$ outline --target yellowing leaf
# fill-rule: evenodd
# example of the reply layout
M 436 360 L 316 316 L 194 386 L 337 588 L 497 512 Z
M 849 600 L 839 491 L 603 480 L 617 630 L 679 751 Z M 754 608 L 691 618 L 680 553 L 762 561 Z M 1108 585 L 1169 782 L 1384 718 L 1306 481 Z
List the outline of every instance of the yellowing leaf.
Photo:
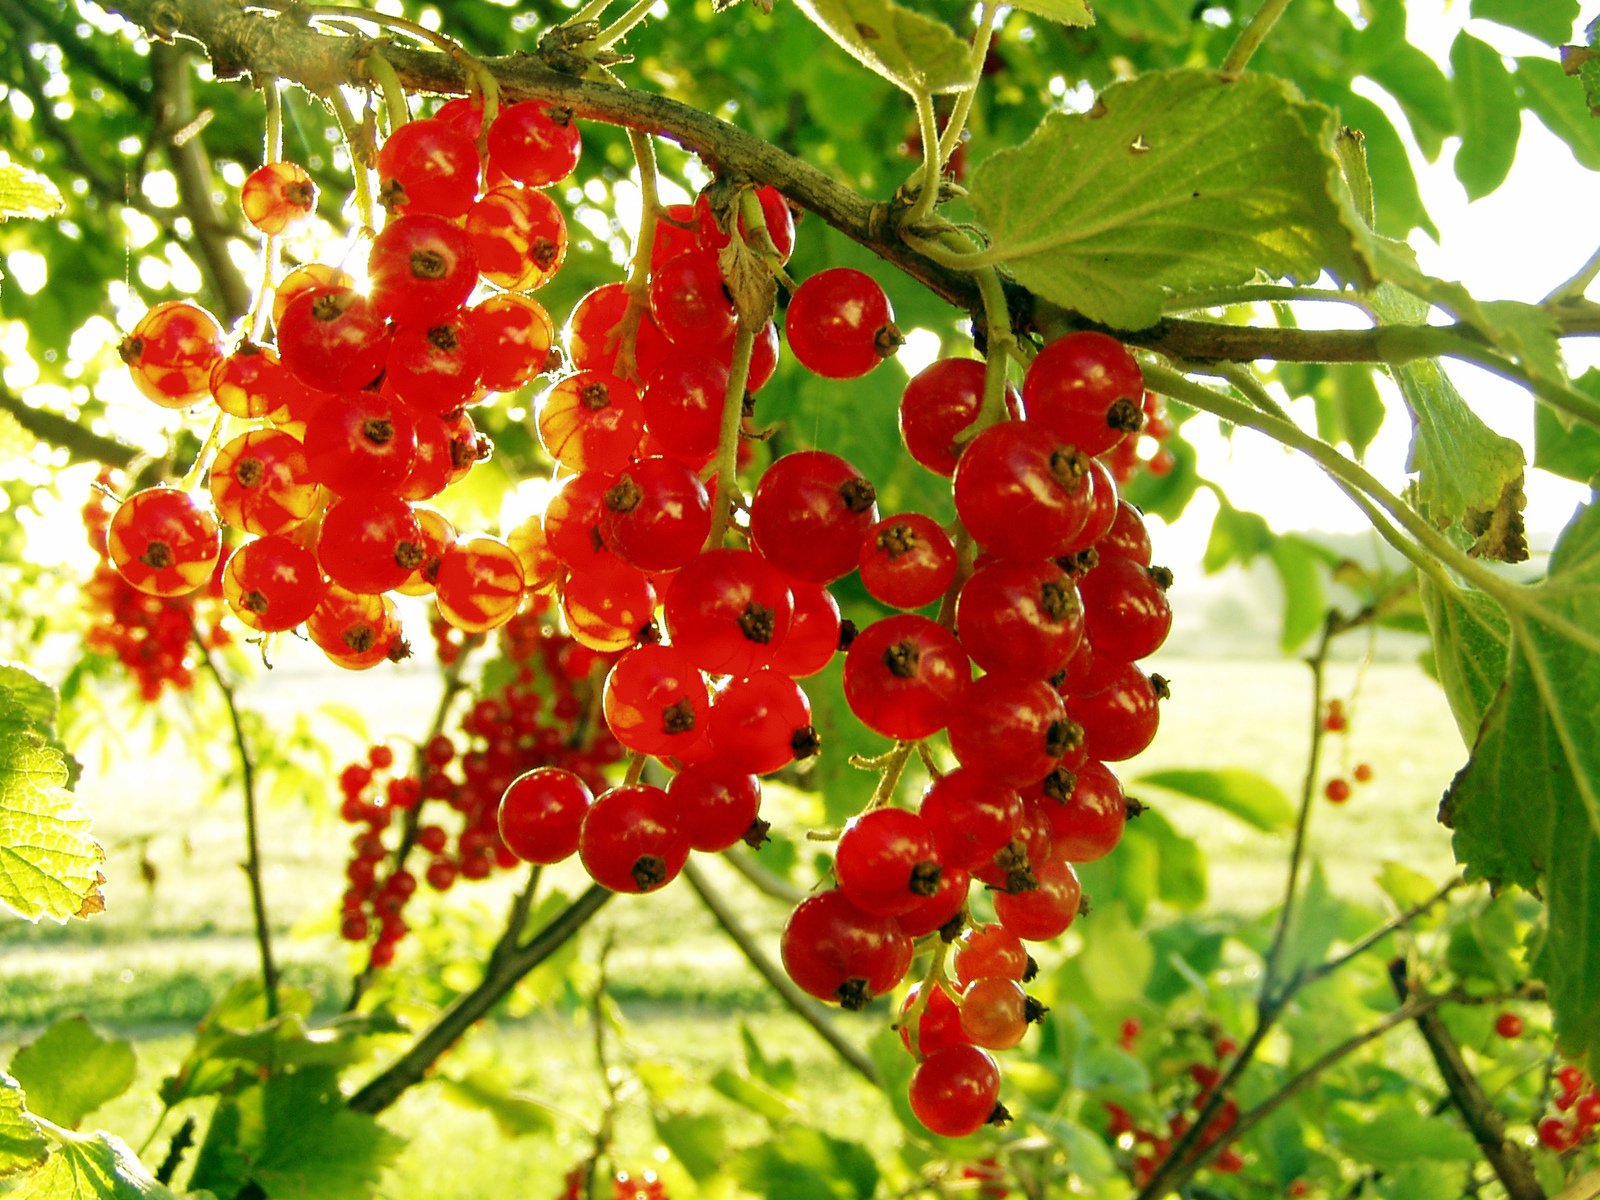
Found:
M 975 85 L 976 79 L 970 47 L 945 24 L 889 0 L 796 0 L 797 6 L 838 45 L 871 70 L 912 94 L 956 91 Z
M 0 163 L 0 223 L 12 217 L 39 218 L 53 215 L 63 209 L 63 202 L 59 192 L 48 178 L 18 164 L 6 161 Z

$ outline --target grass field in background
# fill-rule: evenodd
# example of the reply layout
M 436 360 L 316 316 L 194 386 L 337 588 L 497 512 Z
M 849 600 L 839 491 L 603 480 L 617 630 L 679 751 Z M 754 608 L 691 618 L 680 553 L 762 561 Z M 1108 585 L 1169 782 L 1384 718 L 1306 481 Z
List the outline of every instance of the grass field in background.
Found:
M 155 1120 L 154 1085 L 187 1046 L 187 1027 L 230 982 L 255 973 L 235 792 L 207 803 L 205 778 L 172 742 L 162 752 L 123 760 L 116 777 L 87 776 L 81 786 L 109 852 L 106 915 L 63 927 L 0 924 L 0 1058 L 51 1018 L 77 1012 L 138 1042 L 142 1077 L 134 1091 L 93 1120 L 138 1144 Z M 712 1068 L 738 1060 L 738 1021 L 746 1016 L 770 1046 L 797 1059 L 807 1093 L 822 1098 L 808 1117 L 828 1132 L 887 1148 L 898 1137 L 885 1104 L 791 1016 L 774 1008 L 760 981 L 680 882 L 655 896 L 614 900 L 585 937 L 615 936 L 608 969 L 627 1022 L 618 1053 L 624 1062 L 668 1061 L 689 1081 L 683 1104 L 700 1106 Z M 1347 773 L 1357 760 L 1371 762 L 1377 775 L 1342 808 L 1317 800 L 1310 837 L 1336 891 L 1374 901 L 1373 877 L 1386 859 L 1397 859 L 1441 882 L 1452 871 L 1448 835 L 1434 820 L 1440 794 L 1465 755 L 1438 688 L 1413 666 L 1336 664 L 1329 667 L 1328 694 L 1354 702 L 1350 735 L 1327 742 L 1326 770 Z M 1156 745 L 1123 776 L 1166 767 L 1248 767 L 1298 798 L 1311 724 L 1309 670 L 1297 663 L 1168 659 L 1157 664 L 1174 688 Z M 545 1133 L 508 1142 L 486 1116 L 444 1102 L 432 1090 L 406 1097 L 386 1119 L 413 1138 L 394 1177 L 393 1197 L 470 1198 L 514 1188 L 518 1195 L 551 1195 L 586 1141 L 581 1122 L 558 1119 Z M 352 960 L 332 934 L 349 834 L 335 818 L 332 779 L 325 795 L 268 807 L 263 833 L 267 893 L 288 981 L 309 987 L 325 1009 L 342 1001 Z M 547 1015 L 497 1021 L 475 1033 L 442 1064 L 448 1072 L 492 1062 L 528 1092 L 592 1121 L 598 1092 L 590 1040 Z M 1177 799 L 1158 801 L 1174 824 L 1199 839 L 1209 858 L 1212 907 L 1251 914 L 1272 908 L 1281 893 L 1287 839 L 1253 831 L 1213 809 Z M 413 688 L 390 688 L 368 720 L 374 735 L 414 736 L 432 710 L 433 695 L 420 673 Z M 450 910 L 468 912 L 435 937 L 461 936 L 474 921 L 491 929 L 505 909 L 510 880 L 452 892 Z M 785 910 L 721 868 L 719 876 L 773 952 Z M 278 674 L 240 698 L 271 716 L 305 710 L 306 681 Z M 619 1148 L 638 1156 L 654 1145 L 648 1121 L 637 1112 L 619 1130 Z M 584 882 L 576 865 L 549 871 L 550 885 L 575 892 Z M 352 734 L 330 723 L 343 760 L 361 749 Z M 204 773 L 227 770 L 225 743 Z M 317 700 L 342 698 L 318 680 Z M 141 883 L 141 858 L 154 870 L 152 884 Z M 425 961 L 412 945 L 400 963 Z

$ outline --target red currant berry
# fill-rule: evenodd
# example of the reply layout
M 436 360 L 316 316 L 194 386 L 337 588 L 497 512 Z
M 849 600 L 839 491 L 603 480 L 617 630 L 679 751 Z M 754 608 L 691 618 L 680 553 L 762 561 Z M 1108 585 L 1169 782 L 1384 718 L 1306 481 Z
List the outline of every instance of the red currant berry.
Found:
M 318 537 L 317 556 L 322 568 L 333 582 L 354 593 L 377 594 L 402 586 L 424 560 L 425 548 L 419 523 L 409 505 L 390 493 L 347 498 L 332 506 L 324 516 Z
M 1007 930 L 1028 941 L 1051 941 L 1063 934 L 1078 914 L 1081 901 L 1081 885 L 1071 864 L 1058 858 L 1033 867 L 1033 872 L 1038 885 L 1035 889 L 1015 893 L 997 892 L 994 897 L 996 915 Z
M 182 409 L 210 396 L 211 373 L 223 354 L 223 335 L 220 325 L 209 312 L 187 301 L 169 301 L 155 305 L 142 316 L 128 336 L 119 344 L 119 353 L 140 393 L 164 408 Z
M 674 646 L 646 645 L 626 652 L 613 666 L 606 679 L 603 695 L 603 714 L 613 735 L 629 750 L 661 757 L 673 755 L 705 738 L 710 699 L 705 679 L 686 655 Z
M 697 558 L 711 528 L 711 506 L 706 490 L 688 466 L 666 457 L 646 457 L 622 469 L 603 496 L 601 527 L 606 545 L 621 559 L 644 571 L 675 571 Z
M 1002 925 L 991 923 L 968 930 L 956 944 L 953 966 L 956 979 L 965 985 L 986 978 L 1000 978 L 1022 982 L 1029 977 L 1031 960 L 1020 938 Z
M 425 213 L 453 219 L 466 214 L 477 192 L 481 167 L 474 134 L 436 117 L 412 120 L 396 128 L 378 151 L 377 165 L 380 183 L 379 199 L 390 212 L 401 214 Z
M 944 928 L 961 917 L 967 903 L 971 881 L 969 874 L 963 870 L 946 867 L 941 870 L 940 882 L 933 894 L 921 898 L 913 909 L 897 915 L 896 920 L 907 937 L 917 938 Z
M 1010 1049 L 1021 1042 L 1027 1031 L 1031 1013 L 1039 1010 L 1030 1007 L 1029 1000 L 1019 983 L 1009 978 L 984 977 L 968 985 L 961 998 L 960 1017 L 963 1030 L 972 1044 L 992 1050 Z
M 1040 427 L 1027 422 L 1005 422 L 983 431 L 967 446 L 954 475 L 954 497 L 958 514 L 971 535 L 997 558 L 1012 560 L 1051 558 L 1061 554 L 1086 523 L 1090 504 L 1088 458 Z
M 228 442 L 217 454 L 210 471 L 209 489 L 220 518 L 227 524 L 250 534 L 267 535 L 284 533 L 303 522 L 315 508 L 321 491 L 312 475 L 301 441 L 279 430 L 255 428 Z
M 1134 757 L 1148 746 L 1154 737 L 1159 720 L 1158 700 L 1165 697 L 1166 685 L 1161 676 L 1147 676 L 1131 663 L 1115 673 L 1106 687 L 1092 693 L 1068 695 L 1067 714 L 1084 728 L 1084 749 L 1089 757 L 1105 762 L 1122 761 Z
M 1119 498 L 1115 517 L 1110 529 L 1093 545 L 1100 558 L 1119 557 L 1128 559 L 1147 567 L 1151 565 L 1152 549 L 1147 529 L 1138 510 L 1126 501 Z
M 312 614 L 328 587 L 311 551 L 284 536 L 266 536 L 242 545 L 230 556 L 224 571 L 224 596 L 231 610 L 248 627 L 263 632 L 279 632 L 297 627 Z
M 948 729 L 951 748 L 961 765 L 985 774 L 1001 785 L 1020 787 L 1039 781 L 1072 745 L 1072 734 L 1061 698 L 1046 682 L 1009 676 L 985 675 L 970 684 L 952 714 Z
M 838 604 L 825 586 L 792 580 L 789 586 L 793 599 L 793 616 L 788 633 L 777 647 L 770 666 L 793 678 L 806 678 L 822 670 L 832 659 L 840 646 L 841 620 Z
M 1104 764 L 1090 759 L 1075 771 L 1075 787 L 1067 801 L 1045 805 L 1050 817 L 1054 856 L 1075 863 L 1096 861 L 1114 849 L 1122 837 L 1127 817 L 1127 803 L 1119 780 Z
M 697 470 L 708 464 L 715 455 L 727 389 L 727 370 L 712 358 L 679 356 L 646 379 L 642 395 L 644 417 L 656 447 L 663 453 Z
M 483 355 L 473 326 L 463 315 L 424 329 L 415 327 L 399 329 L 392 341 L 386 362 L 384 387 L 419 414 L 444 416 L 473 401 L 483 375 Z
M 541 102 L 529 100 L 503 107 L 488 129 L 487 142 L 490 167 L 521 183 L 534 187 L 541 187 L 564 179 L 574 170 L 581 153 L 580 134 L 569 113 Z
M 1005 1119 L 1005 1110 L 998 1103 L 1000 1073 L 992 1057 L 984 1050 L 968 1045 L 946 1047 L 927 1058 L 916 1068 L 909 1085 L 910 1105 L 918 1120 L 933 1133 L 946 1137 L 966 1137 L 991 1122 Z
M 241 207 L 248 222 L 259 231 L 270 236 L 281 234 L 310 215 L 315 209 L 317 189 L 308 172 L 298 164 L 280 161 L 266 164 L 252 172 L 241 187 Z
M 618 472 L 633 459 L 644 430 L 643 411 L 635 387 L 621 377 L 585 369 L 558 381 L 540 397 L 537 406 L 537 423 L 540 440 L 553 459 L 570 470 Z
M 1122 343 L 1107 335 L 1091 331 L 1070 333 L 1045 346 L 1030 365 L 1021 389 L 1029 420 L 1047 427 L 1056 435 L 1085 454 L 1097 455 L 1111 449 L 1127 435 L 1138 432 L 1143 423 L 1144 380 L 1137 364 Z
M 1327 799 L 1332 803 L 1341 804 L 1348 801 L 1352 793 L 1351 783 L 1343 778 L 1332 778 L 1325 784 L 1324 793 Z
M 583 819 L 579 851 L 584 867 L 595 881 L 613 892 L 642 893 L 658 890 L 678 876 L 690 850 L 680 825 L 679 814 L 664 790 L 647 785 L 637 784 L 612 788 L 596 799 Z
M 945 728 L 970 680 L 970 667 L 965 653 L 949 630 L 924 617 L 909 614 L 881 619 L 860 633 L 851 644 L 844 667 L 843 684 L 846 700 L 854 714 L 873 731 L 895 739 L 919 739 Z
M 792 296 L 786 313 L 786 332 L 791 349 L 802 366 L 828 379 L 847 379 L 864 375 L 899 348 L 904 339 L 893 322 L 892 310 L 882 288 L 868 275 L 852 268 L 839 267 L 821 271 L 802 282 Z
M 820 752 L 820 736 L 811 722 L 809 698 L 794 680 L 771 669 L 762 669 L 727 684 L 715 697 L 709 719 L 710 738 L 717 762 L 731 769 L 761 776 L 778 770 L 795 760 L 808 758 Z
M 1085 632 L 1097 657 L 1116 662 L 1132 662 L 1152 654 L 1163 644 L 1171 627 L 1172 613 L 1166 594 L 1172 575 L 1163 568 L 1148 568 L 1126 558 L 1109 557 L 1079 579 L 1078 589 L 1083 602 Z
M 1014 790 L 1001 785 L 981 772 L 960 766 L 931 783 L 923 795 L 920 812 L 932 833 L 938 859 L 949 867 L 971 870 L 983 865 L 1016 836 L 1023 817 L 1022 797 Z
M 715 674 L 745 675 L 770 663 L 790 633 L 793 609 L 792 592 L 780 574 L 756 554 L 742 550 L 718 549 L 704 552 L 675 577 L 665 596 L 664 619 L 670 640 L 700 668 Z
M 468 233 L 444 218 L 426 213 L 393 218 L 373 241 L 368 263 L 373 308 L 402 326 L 429 328 L 451 319 L 475 287 L 479 271 Z
M 967 359 L 941 359 L 928 366 L 910 380 L 903 392 L 899 410 L 899 423 L 902 440 L 913 459 L 935 473 L 948 477 L 952 475 L 965 442 L 961 439 L 978 418 L 982 405 L 986 369 L 984 362 Z
M 885 519 L 871 529 L 862 546 L 860 561 L 861 580 L 869 594 L 888 606 L 904 609 L 919 608 L 940 599 L 953 580 L 958 566 L 956 551 L 950 539 L 935 520 L 919 512 Z
M 460 540 L 451 540 L 441 553 L 434 580 L 435 595 L 441 616 L 455 628 L 470 633 L 482 633 L 508 622 L 519 607 L 524 590 L 524 579 L 520 559 L 506 543 L 492 537 L 482 535 Z
M 561 591 L 561 612 L 574 639 L 589 649 L 603 652 L 620 650 L 634 644 L 649 623 L 656 607 L 656 595 L 649 581 L 634 569 L 614 560 L 609 564 L 596 565 L 573 571 Z
M 962 586 L 956 609 L 956 631 L 965 650 L 980 667 L 992 673 L 1041 678 L 1055 674 L 1068 662 L 1083 636 L 1082 608 L 1075 584 L 1057 566 L 1046 560 L 1022 562 L 993 562 L 978 569 Z
M 304 452 L 313 478 L 341 497 L 397 492 L 411 471 L 415 461 L 417 444 L 416 425 L 411 413 L 397 401 L 376 392 L 362 391 L 331 396 L 308 416 Z
M 518 776 L 506 789 L 499 802 L 497 821 L 499 836 L 507 847 L 522 861 L 547 865 L 564 861 L 577 851 L 584 817 L 593 801 L 592 793 L 581 778 L 572 772 L 558 767 L 540 767 Z
M 761 792 L 759 779 L 754 775 L 728 770 L 717 764 L 690 764 L 673 777 L 666 790 L 680 814 L 681 823 L 692 849 L 704 852 L 720 852 L 744 840 L 764 834 L 765 825 L 758 824 Z
M 544 192 L 512 185 L 495 187 L 473 203 L 465 225 L 482 278 L 507 291 L 533 291 L 548 282 L 562 264 L 569 244 L 565 219 L 554 201 Z
M 482 366 L 481 386 L 488 391 L 507 392 L 518 390 L 544 371 L 550 363 L 554 336 L 553 324 L 546 310 L 535 299 L 516 295 L 501 295 L 488 298 L 466 311 L 466 320 L 478 344 Z
M 708 352 L 732 339 L 738 316 L 723 281 L 717 254 L 710 251 L 694 251 L 669 260 L 652 272 L 649 287 L 650 312 L 660 330 L 677 346 Z
M 1360 762 L 1355 765 L 1352 772 L 1354 780 L 1358 783 L 1369 783 L 1374 776 L 1374 770 L 1371 764 L 1366 762 Z
M 1497 1016 L 1494 1026 L 1496 1034 L 1505 1039 L 1512 1040 L 1520 1038 L 1524 1030 L 1524 1021 L 1518 1014 L 1510 1012 L 1503 1012 Z
M 912 943 L 892 918 L 865 913 L 848 900 L 842 891 L 835 889 L 808 897 L 792 913 L 781 936 L 782 961 L 791 979 L 808 994 L 823 1000 L 837 1002 L 850 1011 L 864 1008 L 871 999 L 892 989 L 904 977 L 912 958 Z
M 108 558 L 122 578 L 138 591 L 155 596 L 182 596 L 210 581 L 221 552 L 220 534 L 214 518 L 189 494 L 172 487 L 156 486 L 134 493 L 121 504 L 111 518 L 106 534 Z
M 765 472 L 752 498 L 750 512 L 750 533 L 753 547 L 778 569 L 798 578 L 825 585 L 845 575 L 858 565 L 862 545 L 877 518 L 874 487 L 843 459 L 823 451 L 803 451 L 783 456 Z
M 278 325 L 278 343 L 283 365 L 306 387 L 329 392 L 353 391 L 365 387 L 385 369 L 391 335 L 382 314 L 365 298 L 348 286 L 312 286 L 299 291 L 288 304 Z
M 920 982 L 911 986 L 900 1010 L 899 1035 L 906 1049 L 922 1058 L 932 1055 L 949 1046 L 970 1044 L 970 1040 L 961 1027 L 960 1010 L 956 1002 L 943 987 L 935 986 L 915 1025 L 915 1040 L 912 1026 L 905 1021 L 923 986 Z
M 942 872 L 930 827 L 920 816 L 902 809 L 884 807 L 868 811 L 848 822 L 836 848 L 835 871 L 840 887 L 856 906 L 867 912 L 895 916 L 915 908 L 919 900 L 936 893 Z

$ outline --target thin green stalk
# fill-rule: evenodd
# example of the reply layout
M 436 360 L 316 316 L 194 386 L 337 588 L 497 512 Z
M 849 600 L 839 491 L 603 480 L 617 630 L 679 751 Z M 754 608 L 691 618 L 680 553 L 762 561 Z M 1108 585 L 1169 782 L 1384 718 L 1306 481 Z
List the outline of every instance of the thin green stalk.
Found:
M 376 230 L 375 203 L 371 176 L 362 151 L 363 134 L 343 94 L 335 89 L 326 98 L 344 137 L 352 162 L 352 170 L 358 216 L 363 229 Z
M 638 0 L 634 5 L 611 25 L 602 30 L 595 42 L 596 49 L 607 49 L 624 37 L 647 18 L 657 0 Z
M 365 23 L 402 32 L 417 40 L 454 56 L 466 53 L 460 43 L 442 34 L 403 17 L 371 10 L 337 5 L 308 5 L 281 3 L 276 0 L 263 0 L 262 6 L 282 11 L 292 8 L 297 14 L 311 19 L 342 20 Z
M 597 21 L 614 0 L 591 0 L 576 13 L 561 24 L 565 29 L 591 21 Z
M 900 741 L 890 753 L 887 761 L 882 768 L 882 773 L 872 795 L 866 805 L 864 811 L 882 807 L 891 803 L 910 758 L 915 751 L 916 740 Z
M 365 57 L 365 68 L 368 75 L 378 86 L 383 96 L 391 134 L 409 121 L 410 115 L 406 95 L 396 72 L 393 67 L 380 51 L 374 48 Z
M 1600 277 L 1600 249 L 1597 249 L 1575 274 L 1556 288 L 1541 302 L 1541 306 L 1551 306 L 1567 301 L 1581 298 L 1595 278 Z
M 972 65 L 975 82 L 973 87 L 962 92 L 958 97 L 939 143 L 939 156 L 941 164 L 948 162 L 958 145 L 966 124 L 982 75 L 983 64 L 986 59 L 995 29 L 999 6 L 996 0 L 985 0 L 981 10 L 978 30 L 973 42 Z
M 740 319 L 735 336 L 714 471 L 715 505 L 712 526 L 705 545 L 708 550 L 722 547 L 733 509 L 736 490 L 737 455 L 742 424 L 745 394 L 748 382 L 755 334 L 752 324 Z
M 940 141 L 933 99 L 929 93 L 921 90 L 914 96 L 922 146 L 921 182 L 916 198 L 903 223 L 906 228 L 915 228 L 930 217 L 937 204 L 942 178 L 942 163 Z
M 627 133 L 639 172 L 641 199 L 641 214 L 639 228 L 626 286 L 632 296 L 642 296 L 647 288 L 655 237 L 661 211 L 657 162 L 653 140 L 649 134 L 631 128 Z
M 1237 79 L 1244 71 L 1250 60 L 1265 40 L 1271 30 L 1288 6 L 1290 0 L 1264 0 L 1261 7 L 1246 25 L 1224 60 L 1221 70 L 1224 76 Z

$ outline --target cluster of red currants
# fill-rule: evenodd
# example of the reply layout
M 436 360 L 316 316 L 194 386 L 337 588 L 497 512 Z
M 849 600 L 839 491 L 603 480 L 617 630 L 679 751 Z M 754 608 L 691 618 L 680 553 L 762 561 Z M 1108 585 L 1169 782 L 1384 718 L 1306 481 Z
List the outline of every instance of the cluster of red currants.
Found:
M 341 935 L 351 942 L 371 941 L 370 962 L 373 967 L 387 967 L 407 929 L 402 909 L 417 889 L 417 877 L 405 864 L 413 846 L 428 857 L 421 879 L 435 892 L 448 891 L 459 879 L 480 880 L 522 862 L 512 848 L 522 846 L 514 820 L 502 830 L 502 797 L 528 780 L 553 771 L 596 790 L 604 788 L 603 769 L 621 758 L 621 749 L 603 724 L 588 721 L 595 690 L 608 659 L 562 635 L 545 618 L 550 600 L 542 596 L 498 631 L 504 660 L 512 669 L 505 684 L 479 695 L 460 717 L 458 734 L 438 733 L 422 746 L 414 770 L 396 773 L 394 749 L 381 743 L 370 747 L 365 761 L 347 765 L 340 774 L 341 819 L 357 826 L 342 904 Z
M 646 1169 L 636 1174 L 625 1170 L 616 1170 L 611 1178 L 612 1188 L 611 1200 L 668 1200 L 668 1194 L 664 1184 L 652 1170 Z M 556 1200 L 582 1200 L 586 1198 L 603 1196 L 603 1192 L 589 1185 L 589 1164 L 581 1163 L 568 1171 L 564 1179 L 564 1188 Z
M 1556 1080 L 1559 1090 L 1553 1099 L 1555 1109 L 1567 1116 L 1549 1115 L 1538 1123 L 1537 1134 L 1541 1144 L 1554 1151 L 1565 1152 L 1573 1149 L 1589 1138 L 1600 1123 L 1600 1088 L 1578 1067 L 1569 1064 L 1557 1069 Z
M 1170 1154 L 1175 1143 L 1189 1131 L 1221 1079 L 1221 1071 L 1211 1064 L 1195 1061 L 1185 1068 L 1184 1075 L 1199 1089 L 1195 1093 L 1178 1098 L 1167 1119 L 1165 1133 L 1140 1127 L 1126 1108 L 1110 1102 L 1105 1103 L 1108 1135 L 1132 1153 L 1129 1170 L 1133 1183 L 1141 1187 L 1152 1177 L 1157 1165 Z M 1237 1102 L 1230 1096 L 1223 1100 L 1194 1145 L 1192 1155 L 1208 1150 L 1217 1143 L 1225 1141 L 1237 1122 L 1239 1113 Z M 1244 1159 L 1234 1147 L 1225 1145 L 1211 1160 L 1210 1169 L 1222 1174 L 1235 1174 L 1244 1168 Z M 1231 1056 L 1238 1048 L 1231 1038 L 1220 1038 L 1215 1048 L 1219 1061 Z
M 107 497 L 120 481 L 115 469 L 103 468 L 81 511 L 87 538 L 101 558 L 83 591 L 91 623 L 85 641 L 91 651 L 116 657 L 134 676 L 145 701 L 157 700 L 166 686 L 184 692 L 193 686 L 195 637 L 207 648 L 221 648 L 232 640 L 222 622 L 221 579 L 214 572 L 205 587 L 177 597 L 153 596 L 132 586 L 112 565 L 108 557 L 108 529 L 113 509 Z
M 1107 762 L 1131 758 L 1154 738 L 1165 682 L 1134 665 L 1162 645 L 1171 625 L 1167 572 L 1150 568 L 1150 543 L 1138 512 L 1119 498 L 1114 480 L 1099 458 L 1139 428 L 1144 387 L 1139 368 L 1120 342 L 1086 332 L 1049 343 L 1031 365 L 1019 396 L 1026 418 L 984 421 L 984 364 L 965 360 L 938 361 L 911 381 L 901 401 L 901 430 L 913 459 L 952 479 L 960 527 L 979 547 L 970 575 L 962 574 L 959 550 L 939 526 L 922 514 L 813 526 L 806 550 L 852 538 L 867 591 L 890 607 L 915 608 L 942 601 L 937 619 L 909 612 L 869 624 L 851 641 L 844 668 L 844 694 L 856 717 L 903 748 L 944 731 L 957 766 L 933 779 L 915 812 L 878 801 L 844 827 L 835 855 L 836 887 L 802 901 L 787 925 L 782 944 L 785 967 L 806 992 L 854 1008 L 897 986 L 912 964 L 913 939 L 938 932 L 948 942 L 962 936 L 973 879 L 989 888 L 998 925 L 979 925 L 961 942 L 968 964 L 984 958 L 971 945 L 1006 946 L 991 968 L 958 967 L 952 982 L 935 966 L 903 1019 L 918 1035 L 907 1043 L 920 1060 L 911 1084 L 912 1109 L 932 1131 L 958 1137 L 1006 1114 L 998 1101 L 999 1071 L 986 1050 L 1014 1046 L 1039 1010 L 1022 992 L 1023 940 L 1059 938 L 1079 913 L 1082 892 L 1072 864 L 1100 859 L 1119 842 L 1129 807 Z M 927 1019 L 952 1035 L 948 1045 L 921 1032 Z M 827 496 L 817 488 L 803 510 L 827 513 Z M 835 513 L 849 513 L 841 480 Z M 765 480 L 752 507 L 756 526 Z
M 1351 798 L 1353 791 L 1351 780 L 1356 784 L 1364 784 L 1371 781 L 1375 773 L 1370 763 L 1363 761 L 1355 764 L 1348 779 L 1341 775 L 1330 778 L 1324 785 L 1324 795 L 1331 803 L 1342 804 Z M 1323 731 L 1327 733 L 1343 735 L 1348 733 L 1350 718 L 1344 702 L 1338 698 L 1328 700 L 1321 722 Z
M 182 595 L 206 581 L 222 552 L 217 519 L 250 536 L 227 560 L 223 578 L 227 603 L 241 623 L 266 635 L 305 626 L 310 638 L 337 664 L 357 670 L 408 652 L 391 592 L 434 596 L 446 621 L 474 633 L 492 628 L 516 613 L 525 592 L 525 567 L 510 544 L 485 536 L 459 538 L 442 515 L 422 506 L 489 453 L 467 410 L 489 396 L 522 388 L 548 367 L 554 330 L 546 310 L 523 292 L 542 286 L 562 263 L 567 239 L 564 217 L 541 188 L 567 176 L 577 161 L 580 137 L 572 122 L 536 103 L 509 105 L 487 129 L 487 166 L 475 145 L 482 110 L 457 100 L 392 132 L 376 161 L 390 216 L 371 244 L 365 293 L 342 268 L 314 263 L 297 269 L 276 285 L 271 310 L 276 346 L 241 339 L 231 349 L 215 318 L 189 301 L 161 303 L 145 314 L 119 348 L 141 393 L 167 408 L 187 408 L 206 401 L 252 427 L 224 444 L 209 467 L 212 510 L 187 491 L 162 485 L 129 496 L 111 519 L 110 559 L 130 584 L 151 595 Z M 248 178 L 241 197 L 247 217 L 268 237 L 281 233 L 315 206 L 315 190 L 302 167 L 277 161 Z M 469 305 L 482 282 L 492 293 Z

